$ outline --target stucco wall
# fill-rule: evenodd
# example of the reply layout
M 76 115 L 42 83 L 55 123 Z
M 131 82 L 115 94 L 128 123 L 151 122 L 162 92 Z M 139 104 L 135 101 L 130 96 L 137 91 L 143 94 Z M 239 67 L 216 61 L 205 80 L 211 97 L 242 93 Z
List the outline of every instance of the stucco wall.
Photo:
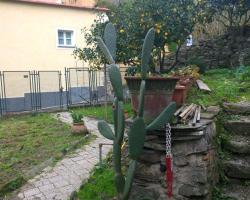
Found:
M 82 61 L 76 61 L 72 55 L 73 48 L 58 48 L 56 44 L 57 42 L 57 28 L 68 29 L 73 29 L 75 36 L 77 46 L 84 46 L 83 36 L 80 31 L 84 27 L 89 27 L 93 22 L 98 12 L 89 10 L 68 8 L 62 8 L 54 6 L 42 5 L 27 3 L 23 3 L 0 1 L 0 70 L 64 70 L 64 67 L 75 67 L 77 62 L 77 66 L 83 66 Z

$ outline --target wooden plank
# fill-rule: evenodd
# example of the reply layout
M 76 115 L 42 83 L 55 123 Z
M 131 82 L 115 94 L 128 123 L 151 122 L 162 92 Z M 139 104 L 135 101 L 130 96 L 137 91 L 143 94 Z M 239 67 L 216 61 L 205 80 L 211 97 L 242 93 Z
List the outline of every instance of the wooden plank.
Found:
M 187 114 L 181 119 L 186 120 L 190 115 L 192 117 L 193 114 L 197 106 L 197 105 L 194 104 L 190 110 L 189 109 L 189 113 L 188 111 Z
M 176 116 L 180 114 L 185 108 L 184 104 L 182 107 L 177 110 L 174 114 L 174 116 Z
M 191 110 L 194 104 L 193 103 L 187 107 L 179 116 L 182 118 L 190 111 L 190 108 Z
M 199 106 L 198 106 L 195 111 L 195 114 L 193 118 L 192 125 L 193 126 L 195 126 L 197 121 L 197 118 L 199 110 Z
M 206 85 L 208 84 L 206 84 L 201 80 L 196 80 L 196 82 L 198 86 L 198 87 L 200 90 L 209 91 L 210 93 L 211 89 Z
M 197 121 L 198 122 L 200 122 L 201 110 L 201 106 L 198 107 Z

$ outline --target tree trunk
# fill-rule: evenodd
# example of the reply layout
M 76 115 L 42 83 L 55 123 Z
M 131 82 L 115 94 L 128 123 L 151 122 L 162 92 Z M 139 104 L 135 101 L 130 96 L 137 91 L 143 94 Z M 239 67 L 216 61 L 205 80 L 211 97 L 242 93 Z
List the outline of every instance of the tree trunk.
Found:
M 168 73 L 173 70 L 176 66 L 178 62 L 178 57 L 181 46 L 182 45 L 178 45 L 177 49 L 175 53 L 175 60 L 171 67 L 165 71 L 167 72 L 165 73 Z

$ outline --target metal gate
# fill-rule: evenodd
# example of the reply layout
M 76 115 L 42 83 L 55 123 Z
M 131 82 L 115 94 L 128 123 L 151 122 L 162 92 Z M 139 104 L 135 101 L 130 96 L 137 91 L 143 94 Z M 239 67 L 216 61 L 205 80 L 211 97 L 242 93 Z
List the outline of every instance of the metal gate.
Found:
M 44 109 L 52 108 L 56 107 L 58 108 L 62 108 L 65 101 L 66 105 L 66 96 L 63 94 L 61 76 L 61 71 L 4 71 L 0 73 L 0 116 L 9 113 L 31 111 L 35 112 Z
M 31 111 L 33 106 L 33 99 L 29 98 L 28 94 L 32 93 L 31 92 L 31 86 L 32 82 L 31 73 L 30 71 L 4 71 L 3 74 L 4 79 L 3 83 L 5 92 L 5 105 L 6 105 L 5 109 L 5 113 L 12 112 Z
M 105 100 L 104 99 L 105 94 L 104 83 L 104 74 L 102 70 L 93 69 L 85 68 L 65 68 L 66 91 L 67 101 L 67 105 L 81 104 L 85 104 L 94 105 L 100 103 Z

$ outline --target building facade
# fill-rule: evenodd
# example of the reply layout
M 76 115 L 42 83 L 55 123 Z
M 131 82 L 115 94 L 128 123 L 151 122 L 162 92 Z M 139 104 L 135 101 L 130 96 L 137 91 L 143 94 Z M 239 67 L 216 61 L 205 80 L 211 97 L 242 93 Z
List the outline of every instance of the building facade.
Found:
M 85 27 L 89 28 L 99 13 L 105 13 L 108 9 L 95 7 L 95 0 L 10 0 L 0 1 L 0 114 L 11 112 L 28 111 L 51 107 L 56 107 L 68 104 L 81 103 L 87 103 L 98 97 L 103 99 L 103 83 L 104 78 L 101 72 L 95 73 L 81 68 L 88 67 L 88 64 L 74 58 L 73 53 L 75 46 L 80 47 L 85 47 L 83 35 L 81 33 L 81 29 Z
M 92 0 L 22 0 L 17 1 L 13 0 L 11 1 L 0 1 L 0 71 L 6 70 L 10 71 L 15 70 L 64 70 L 64 67 L 72 67 L 81 66 L 85 65 L 80 61 L 74 58 L 72 54 L 75 46 L 82 47 L 85 45 L 83 36 L 80 31 L 84 27 L 90 27 L 96 17 L 97 13 L 103 12 L 107 9 L 95 7 L 95 2 Z

